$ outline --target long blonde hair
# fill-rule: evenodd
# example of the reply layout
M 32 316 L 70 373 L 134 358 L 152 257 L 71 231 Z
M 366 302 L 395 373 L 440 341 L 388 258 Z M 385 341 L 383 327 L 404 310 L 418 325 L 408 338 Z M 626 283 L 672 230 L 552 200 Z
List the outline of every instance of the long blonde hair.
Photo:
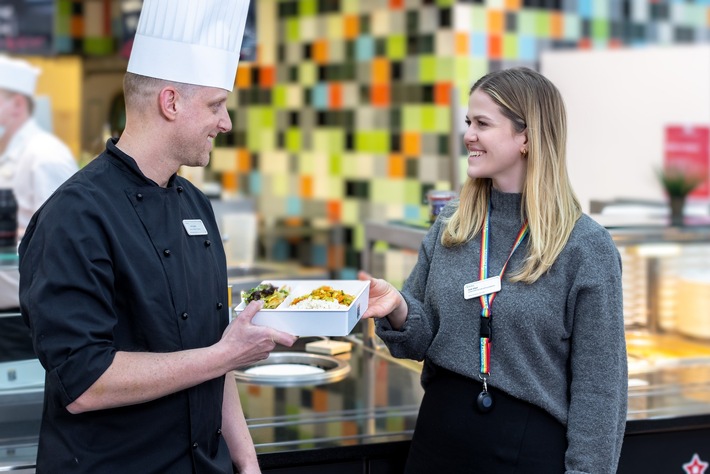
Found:
M 477 81 L 470 90 L 470 94 L 477 90 L 483 91 L 500 106 L 500 111 L 510 120 L 518 133 L 527 129 L 527 171 L 522 190 L 521 218 L 528 220 L 529 226 L 527 253 L 522 267 L 511 273 L 510 280 L 532 283 L 548 271 L 565 246 L 576 222 L 582 214 L 581 207 L 572 189 L 567 170 L 566 159 L 566 114 L 563 100 L 558 90 L 547 78 L 528 68 L 512 68 L 489 73 Z M 459 207 L 449 220 L 442 236 L 442 245 L 449 247 L 467 242 L 480 232 L 487 208 L 492 180 L 488 178 L 468 178 L 461 190 Z

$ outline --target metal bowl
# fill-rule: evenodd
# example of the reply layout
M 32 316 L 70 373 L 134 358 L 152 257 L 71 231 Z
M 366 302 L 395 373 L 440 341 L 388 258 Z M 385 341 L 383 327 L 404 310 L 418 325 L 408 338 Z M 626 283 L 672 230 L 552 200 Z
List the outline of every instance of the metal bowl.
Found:
M 331 356 L 301 352 L 272 352 L 267 359 L 241 369 L 234 371 L 235 378 L 241 382 L 279 386 L 300 386 L 317 385 L 336 382 L 345 378 L 349 373 L 351 369 L 350 365 L 344 361 Z

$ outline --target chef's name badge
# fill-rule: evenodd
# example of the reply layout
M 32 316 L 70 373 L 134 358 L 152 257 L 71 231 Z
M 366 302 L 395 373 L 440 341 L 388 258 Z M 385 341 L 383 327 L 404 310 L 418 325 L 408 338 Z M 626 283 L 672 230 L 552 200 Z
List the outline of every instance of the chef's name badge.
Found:
M 496 276 L 469 283 L 464 285 L 464 299 L 470 299 L 497 292 L 501 290 L 501 281 L 500 276 Z
M 202 235 L 207 235 L 208 233 L 206 228 L 204 224 L 201 219 L 186 219 L 182 221 L 182 223 L 186 230 L 187 234 L 191 236 Z

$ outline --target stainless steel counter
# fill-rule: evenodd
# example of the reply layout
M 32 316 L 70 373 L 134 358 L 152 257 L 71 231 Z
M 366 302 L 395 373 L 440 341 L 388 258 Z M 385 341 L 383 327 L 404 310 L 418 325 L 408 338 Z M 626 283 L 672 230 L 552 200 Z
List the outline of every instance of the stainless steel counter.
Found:
M 359 323 L 349 340 L 356 342 L 351 352 L 337 357 L 347 360 L 352 370 L 344 379 L 329 384 L 285 387 L 237 383 L 250 430 L 263 466 L 278 469 L 297 463 L 321 463 L 328 457 L 337 461 L 357 449 L 358 454 L 375 450 L 404 453 L 415 424 L 418 408 L 423 392 L 419 384 L 420 364 L 393 359 L 374 338 L 360 337 L 368 334 L 368 324 Z M 707 440 L 710 432 L 710 341 L 693 339 L 677 334 L 666 334 L 645 330 L 627 333 L 630 372 L 627 435 L 621 460 L 625 466 L 634 465 L 636 449 L 647 456 L 653 454 L 646 440 L 660 433 L 675 433 L 685 449 L 694 449 L 706 462 L 710 457 Z M 27 466 L 32 473 L 42 392 L 26 395 L 3 393 L 0 388 L 0 408 L 17 414 L 22 411 L 13 409 L 20 399 L 30 400 L 24 408 L 24 419 L 8 423 L 0 416 L 0 473 L 14 466 Z M 426 231 L 426 227 L 403 224 L 368 224 L 366 228 L 366 248 L 362 256 L 369 258 L 375 241 L 383 240 L 409 248 L 416 248 Z M 232 274 L 230 281 L 239 285 L 250 285 L 272 277 L 266 271 L 257 276 Z M 710 227 L 687 232 L 700 232 L 700 238 L 710 237 Z M 657 229 L 649 235 L 664 235 L 665 229 Z M 301 348 L 309 339 L 304 338 L 298 342 Z M 626 469 L 618 472 L 640 472 Z
M 322 453 L 329 452 L 337 458 L 352 450 L 367 451 L 385 447 L 405 446 L 412 434 L 423 391 L 419 383 L 420 367 L 418 363 L 390 358 L 386 350 L 371 350 L 352 337 L 353 351 L 336 357 L 349 362 L 351 372 L 342 380 L 321 385 L 281 386 L 237 383 L 251 434 L 264 467 L 281 468 L 305 457 L 323 462 Z M 690 359 L 676 364 L 660 356 L 654 363 L 633 369 L 630 378 L 627 436 L 656 431 L 658 426 L 670 426 L 677 431 L 696 424 L 710 425 L 710 363 Z M 26 393 L 0 394 L 0 408 L 4 409 L 0 426 L 0 473 L 15 468 L 33 469 L 41 407 L 41 392 L 34 389 Z M 302 338 L 295 349 L 303 348 L 313 338 Z M 6 421 L 7 413 L 15 413 L 13 422 Z

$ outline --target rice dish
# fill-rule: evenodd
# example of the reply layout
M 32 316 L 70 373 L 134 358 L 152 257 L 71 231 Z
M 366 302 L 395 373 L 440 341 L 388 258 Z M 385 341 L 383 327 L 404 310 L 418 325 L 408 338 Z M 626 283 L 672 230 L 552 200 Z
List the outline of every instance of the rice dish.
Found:
M 334 289 L 328 285 L 324 285 L 313 290 L 309 294 L 297 297 L 291 302 L 290 307 L 298 309 L 346 309 L 354 302 L 354 296 L 347 294 L 343 291 Z
M 290 308 L 299 309 L 347 309 L 348 306 L 341 304 L 336 301 L 326 300 L 320 299 L 306 298 L 295 303 L 290 306 Z

